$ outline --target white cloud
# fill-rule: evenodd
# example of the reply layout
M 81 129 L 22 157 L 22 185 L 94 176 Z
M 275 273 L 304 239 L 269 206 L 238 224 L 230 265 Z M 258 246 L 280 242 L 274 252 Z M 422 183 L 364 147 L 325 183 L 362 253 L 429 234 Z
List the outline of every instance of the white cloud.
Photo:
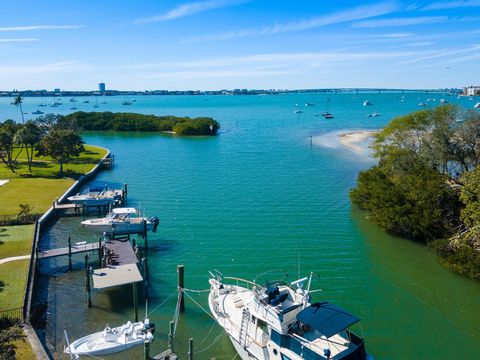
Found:
M 77 63 L 79 62 L 67 61 L 60 62 L 47 64 L 17 65 L 0 65 L 0 74 L 9 75 L 19 74 L 23 75 L 27 74 L 31 75 L 34 74 L 38 74 L 51 73 L 76 71 L 81 70 L 85 70 L 89 68 L 88 66 Z
M 446 16 L 429 16 L 431 17 L 424 16 L 426 17 L 408 17 L 398 18 L 380 19 L 366 20 L 354 23 L 352 26 L 355 28 L 366 28 L 389 27 L 393 27 L 406 26 L 417 25 L 430 24 L 444 22 L 449 21 L 449 18 Z
M 0 43 L 4 43 L 21 42 L 30 42 L 37 41 L 40 39 L 34 38 L 18 38 L 10 39 L 0 38 Z
M 142 18 L 134 20 L 134 23 L 138 24 L 145 23 L 149 23 L 172 20 L 178 18 L 189 16 L 202 12 L 214 9 L 227 7 L 241 4 L 250 1 L 248 0 L 209 0 L 207 1 L 202 1 L 187 3 L 181 5 L 161 15 L 154 16 Z
M 378 36 L 380 37 L 387 38 L 402 38 L 411 37 L 415 35 L 416 34 L 410 33 L 392 33 L 388 34 L 384 34 Z
M 0 32 L 26 31 L 39 30 L 53 30 L 72 29 L 84 28 L 84 25 L 32 25 L 30 26 L 24 26 L 4 27 L 0 27 Z
M 442 51 L 438 51 L 433 54 L 403 61 L 399 64 L 407 64 L 421 62 L 434 59 L 443 58 L 447 57 L 448 58 L 452 57 L 452 56 L 480 50 L 480 45 L 473 45 L 471 46 L 466 48 Z M 459 60 L 464 61 L 463 55 Z
M 183 40 L 185 42 L 199 42 L 219 40 L 226 40 L 238 38 L 252 37 L 270 35 L 281 33 L 295 32 L 330 25 L 383 15 L 391 13 L 399 9 L 397 2 L 388 1 L 373 5 L 358 6 L 350 9 L 304 20 L 270 26 L 266 26 L 259 28 L 245 29 L 223 32 L 223 33 L 191 37 Z
M 480 1 L 478 0 L 470 0 L 466 1 L 445 1 L 433 3 L 425 6 L 420 9 L 422 10 L 441 10 L 457 8 L 468 7 L 480 7 Z

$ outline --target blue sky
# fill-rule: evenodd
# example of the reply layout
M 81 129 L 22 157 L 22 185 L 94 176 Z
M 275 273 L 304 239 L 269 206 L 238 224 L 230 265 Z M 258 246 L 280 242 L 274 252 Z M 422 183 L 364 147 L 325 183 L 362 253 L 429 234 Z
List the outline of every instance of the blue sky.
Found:
M 27 1 L 17 0 L 2 3 L 0 15 L 0 89 L 50 89 L 54 88 L 91 90 L 96 89 L 98 82 L 106 82 L 107 88 L 140 90 L 151 89 L 198 89 L 267 88 L 284 89 L 349 87 L 425 88 L 458 87 L 480 83 L 480 0 L 438 1 L 367 1 L 208 0 L 192 1 L 141 0 Z

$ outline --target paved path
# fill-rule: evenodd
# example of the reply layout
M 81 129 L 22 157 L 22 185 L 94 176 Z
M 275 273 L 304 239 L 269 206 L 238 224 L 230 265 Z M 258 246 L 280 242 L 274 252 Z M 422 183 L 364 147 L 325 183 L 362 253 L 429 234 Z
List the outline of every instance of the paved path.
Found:
M 1 264 L 13 261 L 28 259 L 30 258 L 30 255 L 24 255 L 22 256 L 18 256 L 12 257 L 1 259 L 0 260 L 0 264 Z

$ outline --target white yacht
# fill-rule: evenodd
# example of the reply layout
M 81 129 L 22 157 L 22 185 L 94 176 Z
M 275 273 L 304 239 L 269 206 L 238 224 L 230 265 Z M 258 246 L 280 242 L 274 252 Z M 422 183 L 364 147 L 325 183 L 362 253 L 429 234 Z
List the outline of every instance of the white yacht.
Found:
M 475 108 L 480 109 L 480 102 L 479 102 L 475 104 L 474 107 Z
M 71 202 L 79 205 L 90 206 L 105 206 L 105 205 L 118 203 L 121 197 L 122 190 L 111 189 L 106 185 L 95 187 L 96 186 L 91 187 L 76 195 L 66 198 Z
M 118 234 L 125 234 L 142 233 L 146 230 L 156 232 L 160 220 L 156 217 L 149 218 L 141 217 L 138 210 L 134 208 L 116 208 L 104 218 L 90 219 L 81 222 L 82 226 L 96 233 L 101 234 L 105 233 L 109 234 L 113 233 Z
M 371 101 L 367 100 L 366 99 L 363 103 L 363 106 L 368 106 L 373 105 Z
M 77 359 L 81 356 L 95 356 L 112 354 L 127 350 L 153 341 L 155 329 L 154 323 L 150 324 L 147 318 L 145 321 L 132 323 L 130 321 L 118 327 L 111 328 L 107 325 L 102 331 L 85 336 L 71 343 L 65 348 L 64 352 Z
M 219 325 L 223 327 L 242 360 L 299 360 L 303 359 L 314 360 L 327 359 L 360 360 L 373 358 L 366 353 L 363 338 L 356 335 L 347 328 L 360 320 L 334 304 L 324 302 L 310 303 L 308 295 L 312 276 L 297 280 L 289 284 L 283 281 L 271 282 L 264 286 L 260 286 L 254 282 L 237 278 L 223 277 L 211 274 L 210 283 L 209 304 L 210 310 Z M 227 285 L 226 280 L 237 285 Z M 308 284 L 305 290 L 302 285 Z

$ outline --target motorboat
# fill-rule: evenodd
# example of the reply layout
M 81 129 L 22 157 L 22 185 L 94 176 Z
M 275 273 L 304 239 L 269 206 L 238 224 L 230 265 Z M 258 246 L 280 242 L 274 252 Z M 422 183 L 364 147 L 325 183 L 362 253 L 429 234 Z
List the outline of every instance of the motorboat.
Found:
M 373 105 L 371 101 L 367 100 L 366 99 L 363 103 L 363 106 L 368 106 Z
M 304 112 L 300 110 L 299 110 L 295 110 L 294 113 L 296 114 L 300 114 Z
M 263 360 L 286 359 L 292 360 L 311 359 L 344 359 L 371 359 L 371 356 L 366 353 L 364 339 L 348 329 L 360 320 L 337 306 L 327 302 L 310 303 L 309 293 L 312 275 L 289 283 L 282 281 L 267 282 L 263 287 L 255 282 L 233 277 L 224 277 L 217 272 L 208 280 L 211 286 L 208 301 L 210 310 L 217 323 L 224 329 L 242 360 Z
M 32 112 L 32 114 L 39 115 L 43 114 L 45 113 L 39 110 L 35 110 L 37 111 Z
M 105 185 L 103 186 L 93 186 L 76 195 L 66 198 L 71 202 L 83 206 L 103 206 L 111 204 L 115 204 L 119 202 L 121 198 L 122 194 L 121 190 L 112 189 Z
M 443 104 L 447 104 L 450 102 L 446 99 L 442 98 L 441 100 L 440 98 L 440 103 Z
M 138 209 L 127 207 L 129 208 L 114 208 L 105 218 L 89 219 L 81 222 L 82 226 L 96 233 L 102 234 L 105 233 L 109 234 L 113 233 L 118 234 L 125 234 L 142 233 L 146 230 L 156 232 L 160 220 L 156 217 L 149 218 L 141 217 Z
M 369 114 L 368 113 L 367 117 L 376 117 L 380 116 L 380 113 L 376 112 L 373 113 Z
M 426 103 L 422 102 L 421 102 L 417 105 L 420 107 L 425 107 L 428 105 Z
M 81 356 L 97 356 L 113 354 L 127 350 L 147 343 L 151 343 L 154 339 L 155 326 L 152 322 L 150 325 L 148 318 L 142 322 L 137 322 L 131 323 L 130 321 L 118 327 L 111 328 L 107 325 L 102 331 L 91 334 L 74 341 L 65 348 L 64 352 L 78 359 Z
M 479 102 L 475 104 L 474 107 L 475 108 L 480 109 L 480 102 Z
M 334 118 L 333 114 L 326 112 L 327 113 L 323 113 L 322 116 L 326 119 L 332 119 Z
M 312 106 L 316 106 L 316 104 L 314 103 L 305 103 L 305 106 L 308 107 Z

